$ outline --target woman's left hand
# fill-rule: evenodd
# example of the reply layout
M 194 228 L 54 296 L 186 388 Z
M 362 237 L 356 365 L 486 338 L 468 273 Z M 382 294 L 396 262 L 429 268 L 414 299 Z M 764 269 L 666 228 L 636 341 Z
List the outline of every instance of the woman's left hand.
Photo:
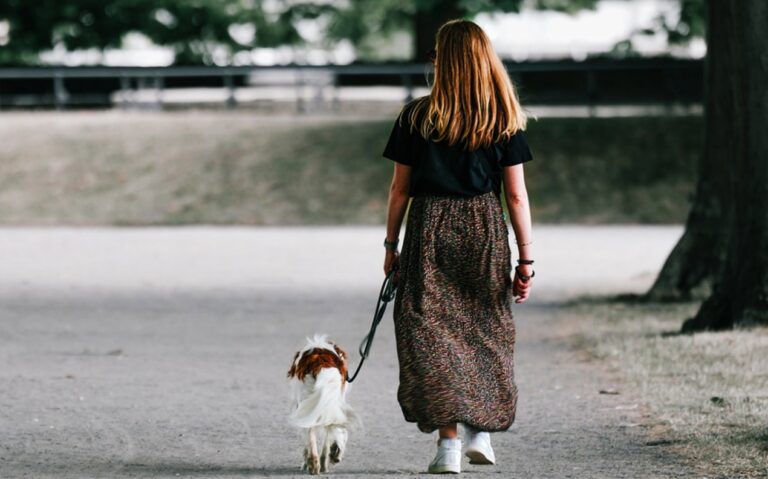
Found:
M 529 265 L 519 265 L 515 270 L 513 285 L 513 294 L 516 298 L 514 303 L 524 303 L 529 297 L 532 285 L 532 278 L 528 279 L 528 281 L 523 281 L 518 272 L 519 267 L 519 273 L 530 277 L 533 273 L 532 267 Z

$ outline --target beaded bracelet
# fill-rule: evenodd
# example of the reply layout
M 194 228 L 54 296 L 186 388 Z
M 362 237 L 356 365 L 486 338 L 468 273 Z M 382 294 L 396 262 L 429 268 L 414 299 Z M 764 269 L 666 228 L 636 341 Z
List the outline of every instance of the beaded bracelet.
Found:
M 518 276 L 523 283 L 527 283 L 529 280 L 535 276 L 535 271 L 532 271 L 531 275 L 530 276 L 520 273 L 516 266 L 515 271 L 516 275 Z
M 384 247 L 387 249 L 391 250 L 396 251 L 398 246 L 399 240 L 399 238 L 394 241 L 390 242 L 385 237 L 384 243 Z

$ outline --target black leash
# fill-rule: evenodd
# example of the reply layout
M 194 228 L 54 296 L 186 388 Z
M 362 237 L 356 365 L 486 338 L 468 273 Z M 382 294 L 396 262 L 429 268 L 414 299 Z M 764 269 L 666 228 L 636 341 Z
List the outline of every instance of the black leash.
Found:
M 386 276 L 381 287 L 371 327 L 368 334 L 363 339 L 359 348 L 359 352 L 361 359 L 354 373 L 351 378 L 347 372 L 346 380 L 350 383 L 354 381 L 370 352 L 376 330 L 386 310 L 387 303 L 394 298 L 397 287 L 394 283 L 393 279 L 397 268 L 393 268 Z

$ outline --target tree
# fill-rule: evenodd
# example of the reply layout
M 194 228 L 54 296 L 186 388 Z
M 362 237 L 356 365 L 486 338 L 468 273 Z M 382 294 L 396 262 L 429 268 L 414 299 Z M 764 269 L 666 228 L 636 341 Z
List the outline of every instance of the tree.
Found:
M 713 178 L 719 174 L 723 191 L 719 193 L 721 223 L 717 229 L 726 231 L 718 241 L 726 246 L 715 275 L 713 292 L 702 304 L 696 316 L 686 321 L 682 328 L 684 332 L 728 329 L 733 327 L 768 323 L 768 137 L 764 130 L 768 122 L 768 91 L 765 87 L 768 77 L 768 4 L 763 0 L 744 0 L 740 3 L 708 1 L 708 40 L 706 108 L 706 133 L 709 147 L 716 149 L 717 161 L 713 158 L 702 163 L 701 177 Z
M 654 284 L 646 295 L 647 300 L 686 300 L 711 294 L 712 283 L 721 270 L 730 231 L 726 226 L 729 224 L 730 170 L 722 171 L 723 159 L 730 157 L 735 146 L 734 126 L 723 124 L 722 119 L 734 117 L 735 101 L 718 98 L 718 94 L 729 96 L 734 92 L 729 89 L 731 62 L 735 60 L 731 51 L 732 45 L 721 40 L 728 32 L 720 32 L 721 24 L 710 25 L 707 38 L 708 56 L 705 68 L 705 141 L 703 151 L 699 157 L 698 176 L 694 201 L 687 220 L 684 233 L 667 259 Z M 684 25 L 693 24 L 701 27 L 705 18 L 702 1 L 692 2 L 683 0 L 680 23 Z M 670 40 L 679 41 L 684 38 L 678 26 L 670 27 Z M 682 32 L 691 32 L 692 28 L 684 28 Z
M 706 20 L 707 55 L 705 73 L 705 144 L 700 159 L 695 199 L 683 235 L 671 253 L 646 298 L 651 300 L 684 299 L 700 296 L 706 297 L 695 317 L 685 321 L 682 328 L 684 332 L 727 329 L 737 326 L 768 323 L 768 137 L 760 130 L 768 121 L 768 98 L 764 86 L 768 80 L 768 67 L 764 59 L 768 53 L 768 5 L 760 0 L 747 0 L 737 7 L 730 2 L 683 0 L 681 19 L 698 27 L 700 17 Z
M 705 102 L 706 121 L 704 149 L 699 158 L 697 183 L 694 201 L 687 220 L 684 233 L 667 259 L 655 282 L 646 295 L 646 300 L 687 300 L 696 297 L 704 298 L 711 294 L 713 281 L 722 268 L 730 230 L 724 227 L 730 220 L 727 204 L 730 193 L 729 171 L 721 171 L 723 158 L 728 158 L 733 150 L 735 138 L 727 125 L 722 125 L 720 119 L 733 116 L 733 101 L 725 101 L 710 93 L 719 92 L 728 96 L 730 76 L 728 61 L 733 58 L 728 50 L 731 46 L 720 41 L 723 33 L 717 31 L 719 24 L 708 30 L 708 59 L 705 70 L 705 83 L 707 91 Z M 670 43 L 684 42 L 707 32 L 704 0 L 681 0 L 681 15 L 676 23 L 668 24 L 660 17 L 658 28 L 667 32 Z M 716 58 L 713 66 L 712 58 Z

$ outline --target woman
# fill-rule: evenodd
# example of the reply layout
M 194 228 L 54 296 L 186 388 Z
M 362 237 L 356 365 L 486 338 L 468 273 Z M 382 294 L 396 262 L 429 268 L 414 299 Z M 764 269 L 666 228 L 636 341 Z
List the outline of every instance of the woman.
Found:
M 514 326 L 510 302 L 523 303 L 529 297 L 532 281 L 531 221 L 522 164 L 532 158 L 523 131 L 527 122 L 508 74 L 481 28 L 469 20 L 451 20 L 439 28 L 435 49 L 429 53 L 436 69 L 432 92 L 405 105 L 396 121 L 383 155 L 396 163 L 388 201 L 385 273 L 396 267 L 395 278 L 398 287 L 393 308 L 399 368 L 398 400 L 405 418 L 426 434 L 439 429 L 438 450 L 428 469 L 430 473 L 460 472 L 462 446 L 456 424 L 463 423 L 470 463 L 491 464 L 496 463 L 488 432 L 508 430 L 515 418 L 517 394 L 513 371 Z M 501 202 L 501 183 L 520 255 L 512 279 L 511 254 Z M 399 232 L 410 199 L 410 206 L 401 255 L 397 251 Z

